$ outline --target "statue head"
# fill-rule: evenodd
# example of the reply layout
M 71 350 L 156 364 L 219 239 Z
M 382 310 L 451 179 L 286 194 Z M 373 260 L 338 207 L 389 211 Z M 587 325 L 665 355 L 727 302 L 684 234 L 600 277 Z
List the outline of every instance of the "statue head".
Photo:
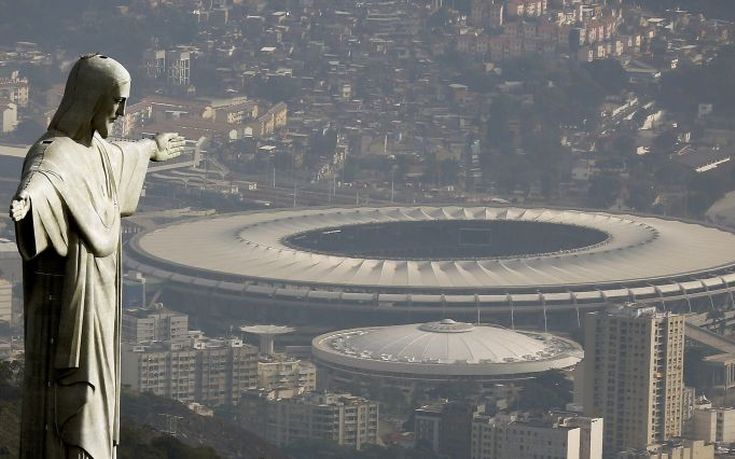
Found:
M 130 91 L 130 75 L 120 63 L 110 57 L 98 54 L 89 54 L 81 57 L 74 65 L 69 74 L 61 103 L 48 128 L 57 130 L 78 141 L 89 142 L 96 131 L 104 138 L 108 136 L 113 121 L 124 113 L 125 103 Z

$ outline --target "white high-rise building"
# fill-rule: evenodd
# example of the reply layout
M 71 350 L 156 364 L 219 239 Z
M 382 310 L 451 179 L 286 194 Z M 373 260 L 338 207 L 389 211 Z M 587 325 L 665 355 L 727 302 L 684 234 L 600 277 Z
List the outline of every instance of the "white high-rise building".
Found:
M 588 314 L 585 319 L 585 344 L 583 404 L 585 416 L 604 418 L 604 438 L 605 456 L 612 455 L 621 450 L 644 448 L 648 445 L 657 444 L 681 435 L 683 403 L 684 316 L 657 312 L 655 306 L 628 304 Z

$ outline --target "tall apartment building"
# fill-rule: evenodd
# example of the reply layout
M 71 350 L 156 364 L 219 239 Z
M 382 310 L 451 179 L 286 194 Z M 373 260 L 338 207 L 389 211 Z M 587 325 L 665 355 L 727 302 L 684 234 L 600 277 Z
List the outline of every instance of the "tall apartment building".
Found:
M 166 51 L 162 49 L 148 49 L 144 54 L 145 67 L 147 76 L 154 79 L 160 78 L 165 75 L 166 69 Z
M 423 442 L 429 446 L 437 454 L 440 450 L 440 430 L 442 422 L 442 404 L 431 404 L 419 408 L 414 411 L 414 431 L 416 442 Z
M 683 402 L 683 392 L 684 316 L 657 312 L 655 307 L 630 304 L 588 314 L 585 318 L 585 345 L 583 403 L 585 416 L 604 418 L 604 434 L 605 456 L 612 455 L 621 450 L 644 448 L 648 445 L 657 444 L 681 435 Z
M 124 312 L 122 322 L 122 338 L 123 342 L 134 344 L 159 341 L 175 341 L 179 339 L 188 337 L 188 315 L 172 311 L 160 305 L 153 309 L 143 308 L 129 309 Z
M 13 322 L 12 317 L 12 284 L 7 280 L 0 277 L 0 323 L 5 322 L 9 325 Z
M 0 98 L 0 134 L 8 133 L 14 130 L 18 124 L 18 109 L 17 104 L 8 101 L 4 99 Z
M 237 405 L 240 399 L 241 393 L 250 388 L 257 386 L 257 371 L 258 351 L 256 347 L 244 343 L 238 339 L 219 340 L 211 339 L 200 339 L 195 343 L 196 355 L 196 386 L 195 397 L 196 401 L 210 406 L 227 405 Z
M 245 427 L 260 435 L 279 446 L 286 445 L 300 439 L 316 439 L 332 441 L 340 445 L 350 446 L 358 450 L 367 444 L 377 443 L 377 435 L 379 414 L 377 403 L 366 399 L 348 394 L 320 393 L 305 393 L 299 394 L 292 392 L 287 395 L 283 392 L 278 393 L 279 398 L 271 397 L 266 393 L 257 390 L 244 393 L 239 407 Z
M 161 79 L 165 78 L 168 83 L 178 86 L 188 86 L 191 81 L 191 62 L 197 50 L 184 46 L 180 46 L 175 48 L 166 50 L 162 49 L 150 49 L 145 52 L 144 57 L 144 66 L 148 77 L 155 79 Z
M 184 402 L 196 402 L 195 390 L 196 376 L 196 360 L 197 352 L 193 349 L 172 349 L 168 343 L 151 343 L 146 345 L 138 344 L 124 343 L 122 351 L 122 365 L 121 374 L 122 384 L 140 392 L 151 392 L 159 396 L 178 400 Z
M 166 51 L 166 61 L 167 81 L 171 84 L 179 86 L 188 86 L 191 81 L 191 64 L 192 56 L 190 51 L 179 49 Z

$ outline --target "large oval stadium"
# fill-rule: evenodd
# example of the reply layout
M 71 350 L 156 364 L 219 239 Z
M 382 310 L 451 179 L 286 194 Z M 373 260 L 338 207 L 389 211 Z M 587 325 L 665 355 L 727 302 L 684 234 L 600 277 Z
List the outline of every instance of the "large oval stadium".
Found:
M 279 312 L 296 321 L 337 310 L 353 317 L 383 317 L 436 320 L 445 317 L 484 319 L 487 314 L 510 316 L 526 313 L 580 312 L 628 301 L 660 304 L 662 308 L 673 310 L 703 310 L 733 303 L 732 289 L 735 283 L 735 234 L 719 228 L 691 222 L 638 215 L 544 208 L 427 206 L 376 207 L 275 210 L 222 215 L 206 219 L 180 222 L 135 237 L 130 244 L 126 261 L 127 267 L 166 281 L 179 303 L 216 304 L 227 315 Z

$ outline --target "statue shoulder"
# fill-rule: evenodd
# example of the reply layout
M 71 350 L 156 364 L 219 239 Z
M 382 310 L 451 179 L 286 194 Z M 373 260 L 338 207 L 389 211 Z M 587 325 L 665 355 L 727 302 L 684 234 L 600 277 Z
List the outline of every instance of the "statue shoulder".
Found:
M 42 137 L 31 146 L 27 156 L 28 158 L 37 156 L 54 157 L 60 154 L 67 154 L 71 151 L 79 150 L 83 148 L 76 142 L 68 137 L 62 136 L 49 136 L 47 135 Z
M 73 140 L 67 137 L 61 136 L 55 136 L 46 134 L 42 137 L 31 146 L 24 160 L 23 173 L 26 174 L 33 171 L 46 170 L 54 170 L 58 172 L 62 170 L 70 170 L 75 169 L 75 158 L 81 158 L 83 153 L 83 147 Z

